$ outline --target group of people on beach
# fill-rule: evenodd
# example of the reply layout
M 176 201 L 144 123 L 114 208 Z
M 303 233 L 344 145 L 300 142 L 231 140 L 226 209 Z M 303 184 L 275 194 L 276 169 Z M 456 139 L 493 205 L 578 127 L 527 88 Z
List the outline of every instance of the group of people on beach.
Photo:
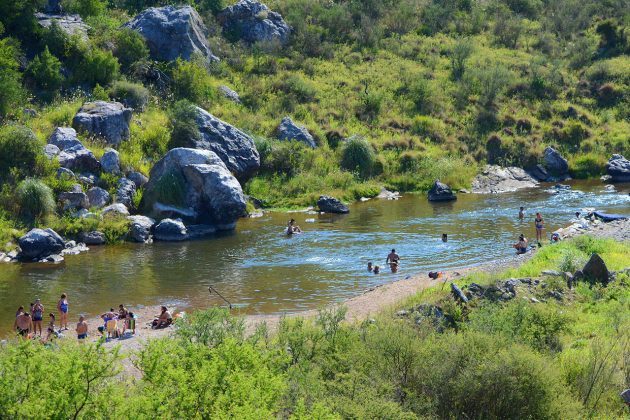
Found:
M 15 314 L 14 329 L 19 336 L 33 338 L 38 336 L 45 343 L 58 336 L 61 331 L 68 330 L 67 318 L 68 310 L 68 303 L 67 296 L 64 292 L 57 303 L 57 310 L 59 317 L 59 330 L 55 327 L 57 318 L 53 312 L 48 313 L 49 321 L 46 334 L 44 335 L 42 326 L 44 321 L 45 308 L 40 299 L 38 298 L 30 304 L 28 312 L 23 305 L 19 307 Z
M 538 247 L 542 247 L 542 243 L 544 236 L 545 222 L 540 212 L 536 212 L 534 220 L 534 224 L 536 235 L 536 242 Z M 520 234 L 517 242 L 513 246 L 516 250 L 516 254 L 525 254 L 527 251 L 530 244 L 524 234 Z M 575 213 L 575 221 L 585 228 L 588 228 L 586 219 L 581 218 L 581 214 L 579 211 Z M 550 237 L 550 242 L 553 243 L 560 241 L 561 237 L 557 232 L 553 232 Z M 518 215 L 519 220 L 523 221 L 525 218 L 525 208 L 521 206 Z

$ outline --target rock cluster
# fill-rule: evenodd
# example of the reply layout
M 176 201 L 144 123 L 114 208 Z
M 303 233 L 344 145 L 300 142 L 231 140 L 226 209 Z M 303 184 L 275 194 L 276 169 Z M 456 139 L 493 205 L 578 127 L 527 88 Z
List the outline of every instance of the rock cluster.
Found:
M 630 182 L 630 161 L 622 155 L 618 154 L 613 154 L 609 160 L 606 165 L 606 170 L 612 182 Z
M 101 137 L 109 144 L 116 145 L 129 138 L 130 134 L 129 124 L 132 116 L 132 110 L 117 102 L 96 101 L 86 103 L 81 107 L 73 119 L 72 125 L 75 129 L 85 131 L 91 135 Z
M 56 158 L 61 167 L 74 171 L 99 172 L 101 167 L 99 162 L 91 151 L 80 142 L 74 129 L 69 127 L 57 127 L 48 139 L 48 143 L 45 148 L 45 154 L 50 158 Z
M 89 25 L 85 24 L 79 15 L 68 15 L 62 14 L 60 12 L 35 13 L 35 17 L 39 25 L 44 28 L 50 28 L 54 22 L 58 25 L 61 30 L 69 36 L 77 35 L 84 40 L 88 38 Z
M 335 198 L 328 196 L 323 195 L 318 198 L 317 205 L 320 211 L 326 213 L 345 214 L 349 213 L 349 208 L 339 200 Z
M 476 176 L 472 183 L 472 191 L 475 193 L 500 193 L 513 191 L 524 188 L 529 188 L 537 186 L 538 182 L 522 168 L 514 167 L 503 167 L 495 165 L 489 165 L 484 168 L 481 174 Z
M 284 44 L 288 42 L 291 29 L 279 13 L 270 10 L 266 5 L 254 0 L 240 0 L 239 2 L 224 9 L 217 17 L 223 28 L 223 32 L 229 37 L 243 40 L 248 43 L 265 42 L 276 42 L 280 44 Z
M 178 58 L 189 60 L 195 55 L 199 55 L 211 61 L 219 60 L 211 51 L 206 38 L 207 30 L 201 18 L 192 6 L 177 7 L 173 6 L 149 7 L 123 26 L 136 30 L 145 39 L 152 58 L 161 61 L 172 61 Z

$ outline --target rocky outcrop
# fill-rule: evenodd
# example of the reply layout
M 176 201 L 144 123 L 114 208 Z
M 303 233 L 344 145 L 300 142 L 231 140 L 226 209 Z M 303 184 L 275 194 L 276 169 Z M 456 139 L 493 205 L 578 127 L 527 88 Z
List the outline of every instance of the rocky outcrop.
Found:
M 122 178 L 118 180 L 117 189 L 115 197 L 116 202 L 124 204 L 128 208 L 133 208 L 133 201 L 136 191 L 136 187 L 135 183 L 130 180 L 126 178 Z
M 68 127 L 57 127 L 48 139 L 48 143 L 45 149 L 45 154 L 50 158 L 56 158 L 61 167 L 75 171 L 100 172 L 100 163 L 89 149 L 85 148 L 78 138 L 75 129 Z
M 239 2 L 224 9 L 217 17 L 218 21 L 222 25 L 224 34 L 231 38 L 243 40 L 248 43 L 265 42 L 276 42 L 280 44 L 284 44 L 288 42 L 291 29 L 279 13 L 270 10 L 266 5 L 254 0 L 240 0 Z
M 118 151 L 112 149 L 108 149 L 101 158 L 100 162 L 102 170 L 107 173 L 118 174 L 120 173 L 120 159 Z
M 551 147 L 546 147 L 544 151 L 544 156 L 543 156 L 545 168 L 555 177 L 559 177 L 561 179 L 566 178 L 569 169 L 567 160 L 561 155 L 558 151 Z
M 606 165 L 606 171 L 610 177 L 610 181 L 615 182 L 630 182 L 630 161 L 622 155 L 618 154 L 613 154 L 609 160 Z
M 129 212 L 127 208 L 124 204 L 120 203 L 115 203 L 103 208 L 103 209 L 101 213 L 103 217 L 110 216 L 128 216 Z
M 240 97 L 237 92 L 233 90 L 227 86 L 223 85 L 221 85 L 220 87 L 219 85 L 219 90 L 225 98 L 229 99 L 233 102 L 240 104 L 241 102 Z
M 305 127 L 296 125 L 291 118 L 287 116 L 283 118 L 280 124 L 277 129 L 277 138 L 281 140 L 292 140 L 299 141 L 307 145 L 312 148 L 316 148 L 316 143 L 311 135 Z
M 148 8 L 124 25 L 138 32 L 145 40 L 150 51 L 152 58 L 161 61 L 173 61 L 179 58 L 189 60 L 197 54 L 210 60 L 219 61 L 212 53 L 206 38 L 206 28 L 201 18 L 192 6 L 175 7 L 169 6 Z
M 87 197 L 89 201 L 89 206 L 99 208 L 105 207 L 110 202 L 111 198 L 109 193 L 105 190 L 99 187 L 91 187 L 87 193 Z
M 20 249 L 19 259 L 24 260 L 40 260 L 53 255 L 58 255 L 65 248 L 65 244 L 61 236 L 51 229 L 42 229 L 34 228 L 23 236 L 19 238 L 18 242 Z
M 35 13 L 35 17 L 38 23 L 41 27 L 49 29 L 55 21 L 61 30 L 69 36 L 77 35 L 81 38 L 85 40 L 88 38 L 89 25 L 85 24 L 79 15 L 68 15 L 52 12 L 54 13 Z
M 146 185 L 141 206 L 145 213 L 157 219 L 162 219 L 174 215 L 183 218 L 189 223 L 213 225 L 222 230 L 233 229 L 238 218 L 246 215 L 246 201 L 239 183 L 216 153 L 206 150 L 183 148 L 176 148 L 169 151 L 151 170 L 149 181 Z M 164 183 L 173 184 L 179 194 L 164 195 Z
M 437 202 L 442 201 L 449 201 L 456 200 L 456 196 L 448 185 L 442 183 L 437 179 L 434 184 L 428 193 L 428 200 Z
M 475 177 L 472 183 L 472 191 L 475 193 L 500 193 L 518 190 L 518 189 L 535 187 L 539 184 L 535 179 L 522 169 L 517 167 L 502 167 L 495 165 L 487 165 L 482 172 Z
M 84 232 L 79 235 L 79 240 L 87 245 L 102 245 L 106 243 L 106 238 L 104 233 L 99 231 L 92 231 L 88 232 Z
M 81 107 L 73 119 L 72 125 L 75 129 L 85 131 L 91 135 L 98 136 L 104 139 L 109 144 L 116 145 L 129 138 L 130 134 L 129 124 L 131 119 L 132 113 L 131 109 L 124 107 L 124 105 L 118 102 L 95 101 L 86 103 Z
M 317 205 L 320 211 L 327 213 L 345 214 L 349 213 L 349 208 L 339 200 L 329 196 L 325 196 L 323 195 L 318 198 Z
M 130 222 L 130 226 L 128 235 L 129 239 L 135 242 L 143 243 L 147 243 L 151 241 L 151 235 L 152 229 L 155 224 L 155 220 L 148 217 L 139 215 L 131 216 L 127 218 Z
M 159 222 L 155 227 L 154 231 L 154 235 L 156 240 L 165 241 L 182 241 L 188 239 L 187 230 L 183 222 L 179 219 L 174 220 L 166 218 Z
M 240 130 L 229 124 L 217 118 L 203 109 L 196 107 L 197 114 L 196 123 L 201 135 L 199 140 L 189 139 L 190 144 L 184 145 L 191 148 L 210 150 L 215 153 L 223 162 L 232 173 L 243 183 L 253 176 L 260 166 L 260 157 L 252 138 Z

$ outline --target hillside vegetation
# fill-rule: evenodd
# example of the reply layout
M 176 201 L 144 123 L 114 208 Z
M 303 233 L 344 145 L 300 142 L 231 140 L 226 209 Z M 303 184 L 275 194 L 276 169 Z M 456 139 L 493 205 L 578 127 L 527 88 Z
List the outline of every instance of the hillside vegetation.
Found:
M 605 287 L 584 282 L 569 290 L 562 279 L 545 277 L 529 298 L 519 289 L 515 298 L 507 302 L 478 299 L 459 305 L 440 283 L 405 302 L 402 308 L 437 308 L 444 313 L 440 323 L 415 311 L 415 318 L 398 311 L 384 312 L 360 324 L 343 323 L 344 309 L 321 311 L 317 319 L 283 319 L 275 333 L 261 325 L 251 336 L 244 333 L 244 321 L 220 309 L 196 312 L 177 322 L 175 337 L 153 340 L 133 356 L 95 343 L 79 345 L 65 340 L 44 346 L 32 341 L 10 341 L 0 350 L 0 412 L 6 418 L 182 418 L 297 419 L 534 418 L 539 419 L 622 418 L 628 414 L 618 394 L 630 385 L 630 339 L 629 274 L 617 274 L 617 279 Z M 610 269 L 623 269 L 630 247 L 610 240 L 581 237 L 541 249 L 528 263 L 497 278 L 474 274 L 457 282 L 461 288 L 473 282 L 486 286 L 509 276 L 540 276 L 541 270 L 577 268 L 593 251 L 600 254 Z M 121 357 L 130 357 L 142 377 L 132 380 L 122 371 Z
M 425 191 L 437 177 L 455 188 L 467 187 L 481 165 L 488 163 L 529 167 L 539 162 L 545 145 L 553 145 L 568 158 L 573 177 L 595 177 L 603 173 L 605 162 L 612 153 L 630 154 L 630 57 L 629 9 L 627 0 L 489 0 L 401 0 L 271 0 L 267 6 L 280 13 L 293 29 L 287 46 L 270 43 L 247 44 L 224 36 L 214 15 L 228 5 L 222 0 L 190 0 L 205 22 L 212 51 L 221 61 L 151 62 L 143 37 L 121 26 L 144 8 L 172 3 L 167 0 L 62 0 L 64 11 L 79 14 L 90 27 L 88 39 L 66 35 L 56 24 L 45 30 L 32 17 L 44 4 L 39 0 L 7 0 L 0 5 L 0 184 L 0 240 L 15 234 L 10 230 L 55 217 L 50 208 L 15 201 L 17 187 L 27 177 L 41 179 L 38 191 L 66 192 L 71 182 L 56 177 L 56 163 L 46 160 L 40 150 L 56 126 L 68 126 L 82 102 L 95 99 L 123 100 L 135 107 L 130 139 L 119 146 L 123 167 L 146 173 L 186 131 L 186 124 L 178 119 L 185 100 L 194 103 L 255 137 L 262 169 L 243 188 L 271 208 L 310 205 L 324 192 L 347 200 L 376 195 L 382 186 L 401 191 Z M 279 120 L 288 115 L 309 129 L 319 146 L 313 150 L 300 143 L 274 140 Z M 98 139 L 80 138 L 99 158 L 105 149 Z M 225 84 L 240 94 L 240 104 L 227 99 L 218 88 Z M 99 183 L 111 191 L 117 179 L 102 177 Z

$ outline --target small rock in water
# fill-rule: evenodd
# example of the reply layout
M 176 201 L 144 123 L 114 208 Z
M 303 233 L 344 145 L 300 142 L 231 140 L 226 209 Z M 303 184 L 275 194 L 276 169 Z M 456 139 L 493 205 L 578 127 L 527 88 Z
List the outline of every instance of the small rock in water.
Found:
M 309 218 L 304 220 L 306 221 L 304 222 L 309 223 L 315 223 L 315 219 L 313 218 Z
M 362 197 L 360 199 L 361 202 L 365 202 L 370 200 L 372 198 Z

